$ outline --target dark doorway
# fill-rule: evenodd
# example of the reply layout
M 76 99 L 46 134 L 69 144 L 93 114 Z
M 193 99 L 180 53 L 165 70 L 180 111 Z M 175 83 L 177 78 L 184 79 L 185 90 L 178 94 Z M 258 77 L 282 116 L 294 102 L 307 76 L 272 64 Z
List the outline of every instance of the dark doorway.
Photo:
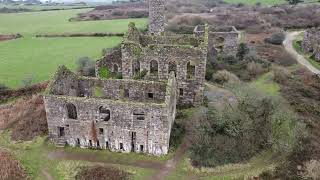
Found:
M 76 146 L 79 147 L 80 145 L 80 139 L 78 137 L 76 141 Z
M 59 137 L 64 137 L 65 135 L 65 131 L 64 127 L 58 127 L 59 133 Z
M 109 144 L 107 140 L 106 145 L 106 149 L 109 149 Z
M 131 132 L 131 152 L 135 152 L 135 148 L 136 136 L 136 132 Z
M 144 146 L 142 145 L 140 145 L 140 152 L 143 152 L 144 148 Z
M 92 140 L 89 140 L 89 147 L 92 147 Z

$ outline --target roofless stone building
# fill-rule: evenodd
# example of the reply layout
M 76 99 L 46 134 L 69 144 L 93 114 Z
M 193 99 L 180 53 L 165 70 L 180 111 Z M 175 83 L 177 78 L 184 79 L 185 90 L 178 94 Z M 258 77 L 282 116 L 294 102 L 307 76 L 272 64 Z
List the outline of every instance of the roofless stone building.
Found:
M 133 23 L 129 23 L 128 32 L 124 38 L 120 48 L 114 49 L 96 63 L 96 77 L 88 77 L 78 76 L 63 66 L 59 67 L 44 96 L 46 110 L 49 129 L 49 138 L 57 145 L 63 146 L 67 144 L 84 148 L 97 148 L 120 152 L 138 152 L 156 155 L 163 155 L 168 153 L 170 136 L 176 113 L 176 105 L 187 105 L 198 106 L 203 102 L 206 64 L 208 55 L 209 33 L 209 26 L 198 27 L 194 34 L 189 34 L 169 36 L 164 32 L 165 22 L 164 12 L 165 0 L 149 0 L 150 9 L 149 30 L 148 34 L 140 33 Z M 105 79 L 102 75 L 105 70 L 121 75 L 122 79 Z M 232 43 L 224 48 L 231 51 L 235 50 Z M 225 34 L 220 33 L 231 43 L 230 37 Z M 212 41 L 217 36 L 211 33 Z

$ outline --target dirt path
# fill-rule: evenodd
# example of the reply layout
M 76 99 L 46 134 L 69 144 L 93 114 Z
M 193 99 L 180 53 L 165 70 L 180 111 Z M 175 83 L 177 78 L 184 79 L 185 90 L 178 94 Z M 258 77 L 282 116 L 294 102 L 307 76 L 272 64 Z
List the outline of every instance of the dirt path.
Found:
M 48 154 L 49 159 L 53 159 L 70 160 L 75 160 L 86 161 L 96 163 L 101 163 L 109 165 L 127 165 L 136 167 L 153 169 L 157 170 L 163 167 L 163 163 L 154 161 L 141 161 L 129 162 L 125 162 L 114 160 L 108 160 L 102 159 L 94 153 L 90 154 L 91 153 L 71 152 L 66 152 L 63 148 L 58 150 L 53 151 Z
M 289 32 L 286 34 L 286 38 L 283 44 L 285 48 L 299 63 L 307 68 L 312 72 L 316 74 L 320 74 L 320 70 L 319 70 L 316 68 L 307 60 L 301 55 L 297 52 L 296 51 L 293 46 L 293 42 L 302 31 L 296 31 L 294 32 Z
M 50 175 L 46 169 L 42 169 L 41 171 L 42 175 L 47 179 L 45 180 L 54 180 L 54 178 Z

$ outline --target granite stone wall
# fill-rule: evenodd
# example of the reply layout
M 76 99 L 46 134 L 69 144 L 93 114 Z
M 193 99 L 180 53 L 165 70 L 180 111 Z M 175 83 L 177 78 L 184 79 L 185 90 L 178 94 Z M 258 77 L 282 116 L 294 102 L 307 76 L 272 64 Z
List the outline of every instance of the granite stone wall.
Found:
M 320 29 L 318 28 L 311 28 L 304 33 L 304 37 L 301 46 L 302 44 L 302 48 L 305 54 L 306 53 L 311 53 L 314 55 L 315 59 L 315 60 L 320 61 L 320 47 L 319 49 L 320 43 Z

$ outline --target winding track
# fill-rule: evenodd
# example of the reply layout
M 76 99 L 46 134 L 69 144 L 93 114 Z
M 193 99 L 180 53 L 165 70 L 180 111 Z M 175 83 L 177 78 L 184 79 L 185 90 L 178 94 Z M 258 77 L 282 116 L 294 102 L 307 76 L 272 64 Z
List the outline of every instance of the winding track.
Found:
M 307 60 L 295 50 L 293 46 L 293 42 L 302 31 L 297 31 L 293 32 L 288 32 L 286 35 L 285 42 L 284 40 L 283 45 L 289 54 L 290 53 L 297 61 L 297 62 L 304 66 L 312 72 L 316 74 L 320 74 L 320 70 L 319 70 L 316 68 Z

